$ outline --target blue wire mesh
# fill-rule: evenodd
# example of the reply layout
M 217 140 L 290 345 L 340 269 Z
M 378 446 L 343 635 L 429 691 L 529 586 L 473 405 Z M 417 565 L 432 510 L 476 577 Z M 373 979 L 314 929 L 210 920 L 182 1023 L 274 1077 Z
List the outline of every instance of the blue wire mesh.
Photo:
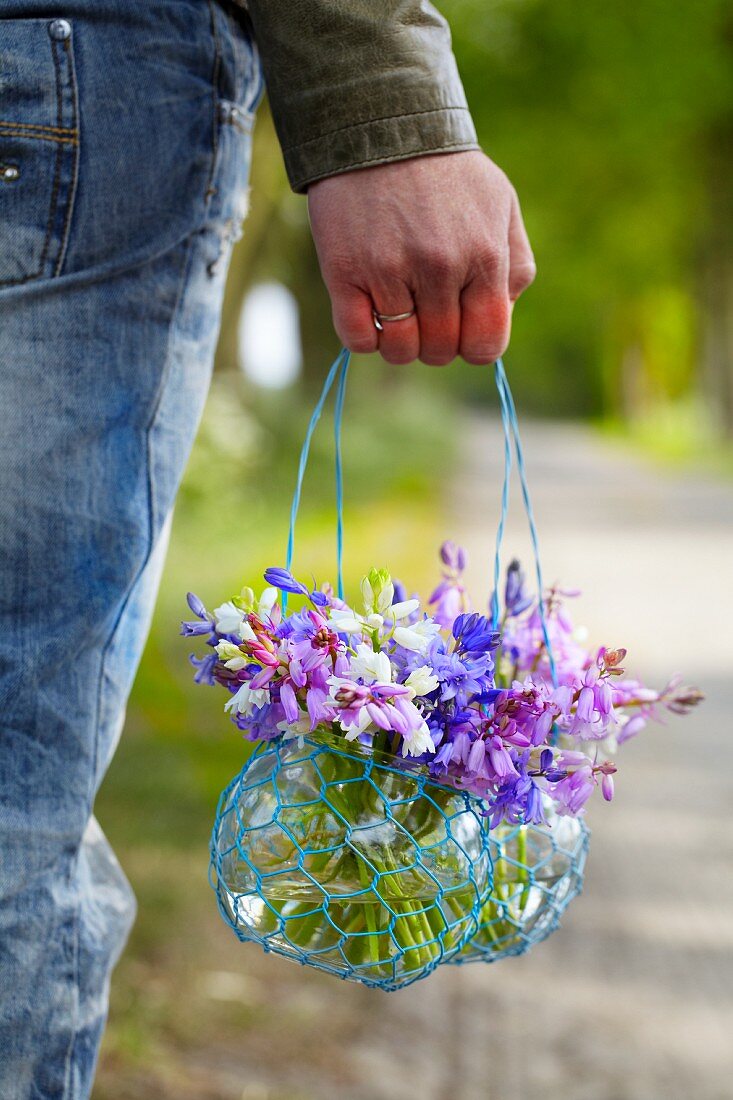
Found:
M 221 796 L 211 840 L 211 883 L 216 891 L 221 914 L 240 939 L 345 979 L 390 991 L 404 987 L 457 955 L 475 933 L 491 891 L 490 839 L 476 798 L 431 781 L 426 775 L 348 746 L 341 737 L 338 746 L 307 737 L 261 744 Z
M 551 935 L 568 905 L 582 891 L 584 870 L 591 833 L 582 819 L 555 815 L 548 800 L 545 806 L 548 824 L 503 824 L 490 831 L 490 845 L 494 874 L 492 892 L 479 917 L 479 927 L 464 949 L 448 962 L 460 964 L 475 961 L 491 963 L 505 957 L 522 954 Z

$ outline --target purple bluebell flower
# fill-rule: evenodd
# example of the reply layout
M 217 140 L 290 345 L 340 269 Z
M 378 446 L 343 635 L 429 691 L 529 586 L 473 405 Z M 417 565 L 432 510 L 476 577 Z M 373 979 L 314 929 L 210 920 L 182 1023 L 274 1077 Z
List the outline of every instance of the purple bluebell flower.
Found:
M 527 797 L 524 818 L 525 822 L 539 825 L 546 824 L 546 821 L 541 794 L 538 786 L 532 782 Z
M 534 728 L 531 735 L 532 744 L 536 746 L 543 744 L 551 733 L 556 716 L 554 710 L 549 707 L 539 714 L 534 723 Z
M 432 616 L 443 628 L 450 629 L 465 604 L 465 592 L 462 584 L 446 579 L 441 581 L 429 598 Z
M 272 701 L 254 709 L 250 715 L 236 713 L 232 714 L 232 720 L 237 727 L 245 732 L 249 741 L 270 741 L 282 737 L 282 731 L 278 725 L 286 720 L 283 707 L 276 699 Z
M 197 683 L 215 686 L 216 682 L 213 673 L 219 657 L 214 653 L 210 653 L 201 658 L 197 658 L 194 654 L 189 655 L 189 659 L 191 663 L 197 670 L 194 676 L 194 682 Z
M 265 571 L 264 576 L 265 581 L 270 585 L 288 593 L 303 595 L 309 595 L 308 589 L 301 583 L 297 581 L 289 570 L 278 567 L 270 567 Z
M 187 637 L 192 637 L 208 635 L 207 644 L 214 647 L 220 639 L 216 630 L 214 616 L 208 613 L 202 601 L 194 593 L 188 592 L 187 597 L 187 602 L 191 610 L 198 618 L 194 621 L 182 621 L 180 627 L 180 635 Z M 194 676 L 195 682 L 209 682 L 206 680 L 199 680 Z
M 456 733 L 452 743 L 452 760 L 455 764 L 462 765 L 466 765 L 471 747 L 471 739 L 466 731 L 462 730 Z
M 466 763 L 465 770 L 469 776 L 480 776 L 488 778 L 488 774 L 485 767 L 486 763 L 486 743 L 478 737 L 471 745 Z
M 211 619 L 203 603 L 198 596 L 191 592 L 187 593 L 187 602 L 192 612 L 200 619 L 205 619 L 211 622 Z
M 489 706 L 493 704 L 504 694 L 506 689 L 494 687 L 491 687 L 476 695 L 474 701 Z
M 393 579 L 393 587 L 394 589 L 392 603 L 396 604 L 404 602 L 407 600 L 407 592 L 405 586 L 399 580 Z
M 550 790 L 559 814 L 564 815 L 579 816 L 583 811 L 587 801 L 594 789 L 595 783 L 591 766 L 587 765 L 568 773 L 566 777 L 550 787 Z
M 531 782 L 521 770 L 506 781 L 500 784 L 491 802 L 490 820 L 493 828 L 505 821 L 514 824 L 522 821 L 526 810 L 526 799 Z
M 505 608 L 507 615 L 516 617 L 532 605 L 533 599 L 524 592 L 525 576 L 519 562 L 515 560 L 511 561 L 507 569 L 505 589 Z
M 289 660 L 295 659 L 301 663 L 303 669 L 308 673 L 320 667 L 344 651 L 345 647 L 340 637 L 332 630 L 328 620 L 316 609 L 310 609 L 289 617 L 281 626 L 280 631 L 285 635 Z
M 588 725 L 592 724 L 594 712 L 594 693 L 591 687 L 583 687 L 580 691 L 576 707 L 575 717 L 578 724 Z
M 510 753 L 499 736 L 492 736 L 487 743 L 489 759 L 495 776 L 501 781 L 518 774 Z
M 438 749 L 431 762 L 430 767 L 432 773 L 439 776 L 447 774 L 453 757 L 453 744 L 449 741 L 445 741 Z
M 499 644 L 501 637 L 500 633 L 492 628 L 491 624 L 486 617 L 478 613 L 474 613 L 458 615 L 453 624 L 452 631 L 453 636 L 456 641 L 458 651 L 471 655 L 483 654 L 495 650 Z
M 639 713 L 630 718 L 623 726 L 617 735 L 617 743 L 621 745 L 636 735 L 644 729 L 647 723 L 647 718 Z
M 465 570 L 466 564 L 466 554 L 464 549 L 451 540 L 446 540 L 442 545 L 440 549 L 440 556 L 442 563 L 455 572 L 461 573 Z
M 488 686 L 486 681 L 489 677 L 486 659 L 461 658 L 455 653 L 436 656 L 432 661 L 433 672 L 440 682 L 440 698 L 443 703 L 454 698 L 459 706 L 466 706 L 473 697 L 479 694 Z
M 214 631 L 213 621 L 200 621 L 181 621 L 180 635 L 188 637 L 199 636 L 210 634 Z

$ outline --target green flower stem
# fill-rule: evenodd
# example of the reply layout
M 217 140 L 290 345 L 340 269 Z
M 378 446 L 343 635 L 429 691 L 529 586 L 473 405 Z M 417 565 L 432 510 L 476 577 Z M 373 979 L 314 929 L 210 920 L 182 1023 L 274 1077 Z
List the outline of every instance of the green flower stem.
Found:
M 370 934 L 367 938 L 369 942 L 369 950 L 372 961 L 376 963 L 379 961 L 379 947 L 376 936 L 378 930 L 377 921 L 377 914 L 371 905 L 367 904 L 362 907 L 365 910 L 364 915 L 367 929 Z M 360 879 L 363 886 L 369 886 L 370 880 L 367 869 L 363 861 L 357 857 Z
M 340 947 L 352 965 L 365 965 L 371 973 L 388 975 L 392 971 L 395 949 L 402 953 L 402 966 L 415 971 L 440 959 L 450 914 L 456 917 L 458 936 L 474 901 L 464 904 L 466 893 L 452 897 L 445 912 L 436 902 L 440 888 L 416 861 L 412 870 L 404 870 L 406 861 L 389 840 L 389 822 L 385 814 L 384 798 L 400 801 L 395 810 L 400 828 L 394 835 L 396 842 L 405 841 L 403 830 L 417 843 L 433 843 L 444 823 L 437 819 L 455 793 L 450 789 L 431 789 L 427 797 L 415 786 L 416 777 L 396 770 L 386 733 L 377 738 L 371 756 L 377 771 L 372 781 L 363 774 L 367 761 L 357 748 L 351 753 L 335 748 L 314 757 L 324 783 L 322 803 L 304 807 L 295 831 L 302 850 L 317 849 L 303 859 L 302 867 L 321 885 L 327 897 L 329 884 L 352 883 L 355 896 L 330 896 L 327 919 L 316 900 L 268 899 L 284 922 L 285 934 L 293 947 L 324 951 Z M 348 838 L 340 851 L 333 851 L 333 813 L 343 821 Z M 272 913 L 273 932 L 277 927 L 277 917 Z M 324 742 L 328 747 L 329 733 L 325 733 Z
M 527 866 L 527 829 L 526 825 L 522 825 L 519 829 L 517 837 L 517 862 L 521 865 L 518 869 L 517 881 L 521 883 L 525 884 L 520 897 L 519 904 L 520 914 L 523 916 L 530 895 L 529 884 L 529 874 Z
M 466 950 L 475 944 L 488 943 L 505 946 L 517 935 L 517 926 L 521 921 L 531 894 L 531 878 L 527 865 L 527 826 L 520 826 L 509 841 L 510 830 L 499 826 L 494 835 L 498 844 L 503 842 L 505 853 L 511 854 L 516 863 L 510 863 L 504 858 L 497 859 L 494 865 L 494 883 L 491 895 L 482 909 L 479 919 L 479 928 Z M 511 852 L 511 845 L 515 845 L 515 851 Z

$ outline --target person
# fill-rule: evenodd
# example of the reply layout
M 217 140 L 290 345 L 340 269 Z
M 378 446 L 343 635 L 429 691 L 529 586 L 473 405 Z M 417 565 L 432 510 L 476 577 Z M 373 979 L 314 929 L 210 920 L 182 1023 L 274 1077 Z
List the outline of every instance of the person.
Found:
M 337 336 L 355 352 L 378 352 L 390 363 L 491 362 L 506 348 L 513 302 L 533 278 L 534 265 L 514 191 L 504 174 L 479 149 L 443 18 L 426 0 L 99 0 L 4 0 L 0 23 L 0 471 L 0 618 L 0 1095 L 5 1100 L 78 1100 L 89 1095 L 106 1014 L 109 977 L 134 917 L 132 892 L 93 814 L 93 799 L 119 739 L 126 702 L 147 633 L 176 491 L 199 421 L 211 372 L 229 253 L 247 209 L 252 122 L 266 83 L 291 187 L 305 195 Z

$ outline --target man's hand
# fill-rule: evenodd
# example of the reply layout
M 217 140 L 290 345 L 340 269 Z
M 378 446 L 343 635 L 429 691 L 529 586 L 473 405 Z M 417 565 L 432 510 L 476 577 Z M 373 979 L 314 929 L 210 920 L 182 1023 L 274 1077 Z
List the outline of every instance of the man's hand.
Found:
M 535 266 L 516 194 L 503 172 L 479 150 L 444 154 L 432 154 L 334 175 L 310 185 L 307 195 L 312 231 L 324 279 L 331 296 L 335 329 L 343 344 L 355 352 L 379 351 L 388 362 L 401 365 L 418 358 L 430 365 L 446 365 L 459 355 L 472 364 L 488 364 L 504 353 L 508 343 L 513 302 L 533 282 Z M 406 320 L 384 323 L 382 333 L 376 330 L 371 309 L 392 315 L 415 309 L 416 315 Z

